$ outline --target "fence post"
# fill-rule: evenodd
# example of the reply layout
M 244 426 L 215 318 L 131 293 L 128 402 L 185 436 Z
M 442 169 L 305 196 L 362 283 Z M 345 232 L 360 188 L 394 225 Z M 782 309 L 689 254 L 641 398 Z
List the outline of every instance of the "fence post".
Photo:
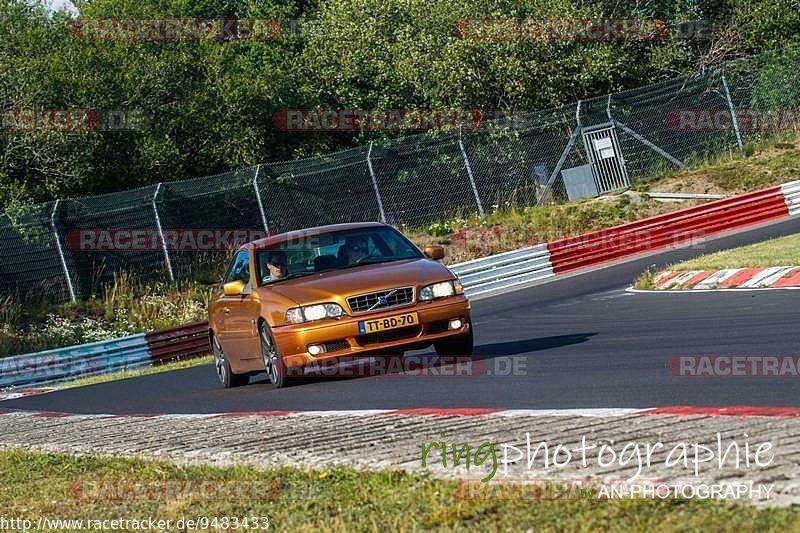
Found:
M 463 144 L 461 127 L 459 125 L 459 137 L 458 142 L 464 161 L 471 185 L 477 204 L 479 215 L 484 217 L 484 212 L 481 199 L 480 198 L 469 160 Z
M 574 145 L 577 140 L 581 130 L 580 114 L 582 101 L 578 100 L 575 114 L 576 126 L 572 133 L 568 142 L 561 154 L 555 168 L 549 177 L 548 182 L 538 200 L 536 205 L 543 205 L 545 201 L 552 196 L 552 188 L 554 185 L 560 171 Z
M 386 218 L 383 204 L 382 199 L 380 195 L 376 178 L 373 168 L 371 160 L 371 154 L 373 146 L 373 141 L 370 141 L 369 147 L 367 155 L 367 163 L 376 197 L 379 209 L 381 222 L 386 222 Z
M 152 206 L 159 235 L 162 245 L 162 247 L 171 281 L 175 281 L 174 275 L 168 250 L 166 241 L 165 240 L 156 204 L 156 200 L 162 184 L 160 181 L 157 185 L 152 201 Z
M 731 113 L 733 126 L 734 126 L 738 146 L 741 152 L 744 153 L 743 145 L 740 132 L 738 125 L 738 121 L 735 110 L 733 105 L 728 86 L 724 72 L 722 74 L 722 82 L 726 97 L 729 108 Z
M 266 218 L 263 204 L 258 187 L 258 180 L 261 164 L 258 164 L 255 173 L 253 184 L 258 205 L 264 229 L 267 235 L 269 235 L 269 230 Z
M 55 216 L 60 199 L 57 199 L 54 204 L 50 219 L 50 224 L 54 235 L 61 264 L 66 280 L 72 302 L 76 302 L 76 296 L 68 268 L 66 263 L 60 238 L 55 221 Z

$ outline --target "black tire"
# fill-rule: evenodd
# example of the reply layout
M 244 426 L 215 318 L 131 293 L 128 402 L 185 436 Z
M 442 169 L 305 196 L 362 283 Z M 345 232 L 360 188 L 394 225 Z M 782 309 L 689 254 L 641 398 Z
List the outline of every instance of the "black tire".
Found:
M 218 378 L 223 387 L 230 388 L 241 386 L 249 383 L 249 374 L 236 374 L 232 371 L 228 360 L 216 336 L 212 335 L 211 343 L 215 361 L 215 367 Z
M 434 347 L 438 355 L 443 356 L 472 356 L 474 348 L 473 330 L 471 320 L 467 324 L 467 332 L 461 335 L 444 339 L 439 341 L 434 342 Z
M 261 351 L 268 379 L 274 388 L 281 388 L 293 385 L 297 382 L 297 378 L 288 376 L 288 370 L 279 354 L 278 349 L 270 330 L 266 323 L 262 322 L 259 328 L 259 334 Z

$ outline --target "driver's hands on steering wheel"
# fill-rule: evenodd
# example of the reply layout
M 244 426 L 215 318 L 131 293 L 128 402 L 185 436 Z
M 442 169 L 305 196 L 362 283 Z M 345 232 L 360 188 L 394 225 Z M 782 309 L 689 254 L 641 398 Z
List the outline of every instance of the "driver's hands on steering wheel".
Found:
M 368 259 L 371 259 L 380 258 L 381 256 L 373 254 L 369 254 L 362 257 L 356 260 L 353 264 L 359 264 L 363 262 Z

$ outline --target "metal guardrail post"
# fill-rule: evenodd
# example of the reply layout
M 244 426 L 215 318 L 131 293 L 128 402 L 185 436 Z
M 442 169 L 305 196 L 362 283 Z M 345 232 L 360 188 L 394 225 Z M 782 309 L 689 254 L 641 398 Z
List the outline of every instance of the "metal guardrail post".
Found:
M 477 204 L 479 215 L 484 217 L 484 211 L 482 203 L 476 184 L 469 160 L 463 144 L 462 137 L 461 127 L 459 127 L 459 137 L 458 142 L 464 161 L 471 185 Z
M 72 302 L 76 302 L 76 296 L 70 275 L 65 259 L 60 237 L 55 222 L 55 216 L 60 199 L 57 199 L 54 204 L 50 219 L 50 224 L 54 235 L 61 264 L 65 277 Z
M 738 125 L 738 121 L 735 110 L 733 105 L 725 75 L 724 72 L 721 78 L 727 101 L 730 111 L 739 149 L 744 153 L 743 145 L 740 132 Z
M 258 180 L 261 164 L 258 164 L 256 170 L 255 175 L 253 180 L 253 184 L 258 205 L 264 229 L 267 235 L 269 235 L 269 230 L 266 218 L 263 204 L 258 187 Z
M 376 178 L 372 164 L 371 160 L 371 156 L 373 145 L 373 141 L 370 141 L 369 147 L 367 155 L 367 161 L 368 169 L 370 173 L 379 209 L 381 222 L 386 222 L 386 218 L 383 203 L 380 194 Z
M 156 204 L 156 200 L 161 188 L 162 183 L 158 182 L 152 201 L 152 206 L 159 235 L 162 245 L 162 247 L 171 281 L 175 281 L 174 275 L 170 258 L 168 251 L 167 244 L 165 240 Z

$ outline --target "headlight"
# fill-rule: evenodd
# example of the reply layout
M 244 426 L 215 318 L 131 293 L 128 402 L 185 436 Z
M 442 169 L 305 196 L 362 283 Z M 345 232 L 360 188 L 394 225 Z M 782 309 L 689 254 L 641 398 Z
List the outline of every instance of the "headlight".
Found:
M 343 316 L 343 310 L 341 306 L 335 303 L 326 303 L 294 308 L 287 310 L 285 318 L 286 323 L 290 324 L 294 324 L 318 320 L 326 318 L 337 318 Z
M 429 301 L 438 298 L 450 296 L 457 294 L 461 294 L 463 291 L 460 281 L 456 279 L 450 281 L 442 282 L 426 286 L 420 290 L 419 299 L 422 301 Z

